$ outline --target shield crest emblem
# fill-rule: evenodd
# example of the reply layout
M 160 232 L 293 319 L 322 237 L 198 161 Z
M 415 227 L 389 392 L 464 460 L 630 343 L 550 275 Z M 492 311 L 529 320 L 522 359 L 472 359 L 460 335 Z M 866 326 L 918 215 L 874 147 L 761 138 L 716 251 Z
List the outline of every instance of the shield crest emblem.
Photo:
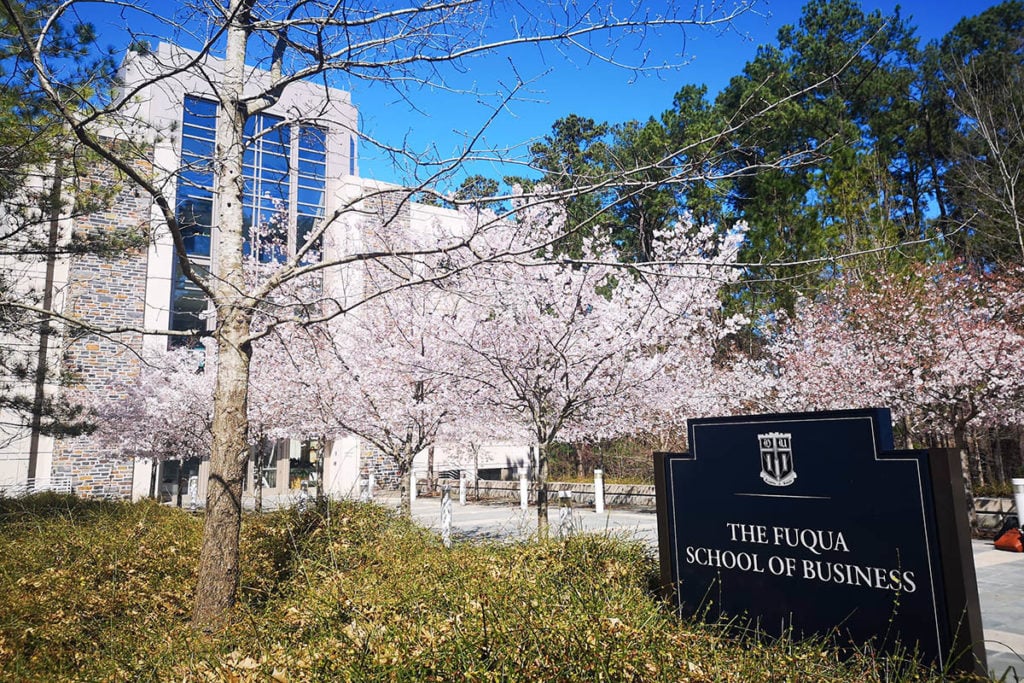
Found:
M 772 432 L 758 435 L 761 464 L 761 478 L 768 484 L 774 486 L 787 486 L 793 483 L 797 477 L 795 472 L 791 442 L 791 433 Z

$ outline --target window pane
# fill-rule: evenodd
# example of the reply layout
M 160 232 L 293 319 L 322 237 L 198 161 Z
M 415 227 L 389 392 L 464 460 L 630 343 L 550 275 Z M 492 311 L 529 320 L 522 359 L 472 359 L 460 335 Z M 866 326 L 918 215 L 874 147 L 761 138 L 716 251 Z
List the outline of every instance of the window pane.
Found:
M 208 137 L 204 138 L 187 134 L 182 137 L 182 153 L 189 156 L 212 159 L 215 149 L 215 144 L 213 139 Z M 191 129 L 186 127 L 186 134 Z
M 286 210 L 288 194 L 288 189 L 286 185 L 270 184 L 262 184 L 263 193 L 259 198 L 259 206 L 272 213 Z
M 210 237 L 212 221 L 212 201 L 188 198 L 179 204 L 177 211 L 177 217 L 186 249 L 189 254 L 205 256 L 210 256 Z
M 287 156 L 279 150 L 264 150 L 261 160 L 262 169 L 265 173 L 269 171 L 275 171 L 281 175 L 286 174 L 289 168 L 289 161 Z
M 320 152 L 322 156 L 326 149 L 326 131 L 320 127 L 314 126 L 301 126 L 299 130 L 299 147 L 301 156 L 302 151 L 316 152 Z
M 254 211 L 251 205 L 247 204 L 243 206 L 243 233 L 245 236 L 243 243 L 243 255 L 247 257 L 252 254 L 252 231 Z
M 264 169 L 260 177 L 260 194 L 265 196 L 270 193 L 278 197 L 278 191 L 270 186 L 284 187 L 287 194 L 288 180 L 288 175 L 279 171 Z
M 207 303 L 204 294 L 189 280 L 181 273 L 180 264 L 176 261 L 174 284 L 172 295 L 172 304 L 171 329 L 180 331 L 195 330 L 205 330 L 206 324 L 201 316 L 206 311 Z M 193 265 L 196 270 L 201 272 L 204 270 L 197 264 Z
M 213 177 L 212 173 L 205 173 L 198 170 L 186 169 L 181 173 L 178 191 L 179 198 L 184 197 L 212 197 Z
M 286 127 L 267 131 L 261 136 L 259 141 L 263 148 L 265 150 L 283 154 L 290 150 L 290 146 L 288 142 L 288 136 Z
M 299 215 L 297 219 L 297 239 L 300 246 L 305 244 L 309 240 L 309 236 L 316 225 L 317 219 L 311 216 Z M 322 239 L 318 238 L 314 243 L 312 248 L 318 252 L 322 251 Z
M 320 190 L 309 189 L 300 187 L 298 190 L 298 200 L 301 212 L 302 207 L 311 207 L 319 210 L 323 205 L 323 199 L 324 193 Z
M 274 115 L 264 113 L 257 116 L 261 119 L 261 125 L 260 130 L 266 130 L 283 122 L 283 118 L 275 115 Z
M 306 184 L 311 183 L 322 182 L 325 177 L 325 164 L 313 163 L 307 161 L 299 160 L 299 170 L 298 168 L 300 181 L 304 180 Z
M 184 123 L 199 126 L 211 129 L 215 129 L 216 124 L 217 106 L 216 102 L 187 95 L 184 99 Z

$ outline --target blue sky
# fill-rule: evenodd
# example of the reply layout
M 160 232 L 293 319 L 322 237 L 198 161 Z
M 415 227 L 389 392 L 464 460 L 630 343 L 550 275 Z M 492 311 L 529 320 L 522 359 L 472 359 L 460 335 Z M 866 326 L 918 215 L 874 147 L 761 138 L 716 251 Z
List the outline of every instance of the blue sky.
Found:
M 470 73 L 485 85 L 490 77 L 509 82 L 508 59 L 514 60 L 519 74 L 525 78 L 536 77 L 520 101 L 512 102 L 485 133 L 486 144 L 511 148 L 510 156 L 524 159 L 529 143 L 550 132 L 554 120 L 573 113 L 612 123 L 658 115 L 671 106 L 673 94 L 686 83 L 706 84 L 711 98 L 754 57 L 758 44 L 774 43 L 780 26 L 798 23 L 803 1 L 771 0 L 726 31 L 692 30 L 686 32 L 685 54 L 689 62 L 683 67 L 641 75 L 588 60 L 579 54 L 559 55 L 553 50 L 520 50 L 495 58 L 491 57 L 470 62 Z M 488 107 L 467 106 L 466 98 L 418 92 L 421 111 L 415 112 L 386 92 L 354 82 L 351 87 L 354 102 L 360 110 L 364 131 L 393 140 L 407 140 L 415 149 L 428 149 L 433 143 L 444 157 L 464 143 L 466 132 L 476 131 L 490 113 Z M 999 2 L 988 0 L 861 0 L 865 12 L 877 9 L 888 15 L 898 6 L 923 42 L 943 37 L 963 16 L 971 16 Z M 363 145 L 360 169 L 364 175 L 392 180 L 390 162 Z M 654 58 L 670 59 L 678 52 L 680 37 L 669 32 L 646 42 Z M 470 165 L 469 170 L 497 177 L 518 171 L 515 165 L 496 165 L 483 162 Z
M 514 101 L 503 107 L 481 138 L 482 146 L 506 149 L 506 158 L 524 160 L 529 144 L 549 132 L 554 120 L 573 113 L 612 123 L 658 115 L 670 106 L 674 92 L 687 83 L 706 84 L 711 97 L 755 55 L 758 44 L 773 43 L 780 26 L 798 22 L 803 1 L 767 0 L 727 30 L 688 30 L 683 37 L 677 30 L 646 36 L 641 49 L 649 51 L 651 64 L 679 64 L 680 47 L 684 52 L 686 65 L 640 74 L 604 64 L 577 51 L 564 54 L 553 48 L 522 47 L 466 61 L 464 70 L 443 72 L 453 87 L 480 90 L 484 95 L 456 94 L 428 87 L 413 88 L 406 101 L 392 90 L 354 79 L 339 78 L 333 84 L 349 90 L 360 113 L 362 131 L 393 146 L 403 146 L 436 158 L 447 158 L 457 153 L 494 113 L 495 104 L 517 77 L 527 82 Z M 993 0 L 861 0 L 865 12 L 877 9 L 889 15 L 897 4 L 923 41 L 942 37 L 961 17 L 975 14 L 997 3 Z M 360 146 L 360 169 L 363 176 L 398 182 L 411 182 L 411 174 L 425 175 L 423 169 L 396 169 L 391 158 L 365 143 Z M 103 44 L 118 46 L 126 41 L 123 22 L 93 9 L 97 5 L 82 5 L 78 14 L 95 22 Z M 498 177 L 511 173 L 526 173 L 513 162 L 501 165 L 480 161 L 468 165 L 469 171 Z M 625 41 L 617 45 L 616 57 L 635 62 L 638 44 Z M 692 0 L 707 5 L 731 5 L 732 0 Z M 163 36 L 192 48 L 187 38 Z M 534 6 L 527 0 L 520 0 L 517 11 Z M 662 3 L 640 3 L 643 7 L 659 8 Z

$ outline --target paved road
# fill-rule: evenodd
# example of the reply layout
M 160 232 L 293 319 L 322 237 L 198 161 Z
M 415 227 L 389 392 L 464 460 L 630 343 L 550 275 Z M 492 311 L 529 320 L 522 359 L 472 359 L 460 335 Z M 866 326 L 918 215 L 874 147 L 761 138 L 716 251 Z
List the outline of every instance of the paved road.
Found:
M 1024 555 L 995 550 L 990 542 L 974 541 L 973 546 L 989 668 L 994 678 L 1009 681 L 1024 681 Z M 452 533 L 457 537 L 506 539 L 527 537 L 536 530 L 536 512 L 532 508 L 524 512 L 510 504 L 475 504 L 459 505 L 456 498 L 453 507 Z M 630 510 L 614 510 L 598 515 L 592 509 L 582 508 L 575 511 L 575 526 L 590 532 L 610 532 L 640 539 L 657 547 L 657 522 L 653 512 Z M 413 502 L 413 515 L 420 523 L 439 531 L 441 527 L 440 498 L 420 498 Z M 553 529 L 557 528 L 558 510 L 553 506 L 550 511 Z

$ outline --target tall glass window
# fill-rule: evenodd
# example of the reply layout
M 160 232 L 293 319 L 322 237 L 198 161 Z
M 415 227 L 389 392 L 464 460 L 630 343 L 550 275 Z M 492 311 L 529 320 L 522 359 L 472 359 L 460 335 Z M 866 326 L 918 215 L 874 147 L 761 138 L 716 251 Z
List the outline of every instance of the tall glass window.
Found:
M 310 126 L 300 127 L 297 150 L 296 225 L 296 236 L 298 245 L 305 245 L 311 232 L 324 214 L 324 203 L 326 168 L 326 134 L 322 129 Z M 320 240 L 312 247 L 319 252 Z
M 212 202 L 214 178 L 213 160 L 216 130 L 217 105 L 213 102 L 186 97 L 182 133 L 182 155 L 177 194 L 177 218 L 181 226 L 186 248 L 190 254 L 210 257 L 210 236 L 212 224 Z
M 247 119 L 245 126 L 245 149 L 243 161 L 244 190 L 243 203 L 243 217 L 247 237 L 244 248 L 247 255 L 255 248 L 261 261 L 284 260 L 288 252 L 289 200 L 291 193 L 291 148 L 290 129 L 284 125 L 281 118 L 264 114 L 259 114 Z
M 243 165 L 244 187 L 243 208 L 246 254 L 256 254 L 261 261 L 283 260 L 300 245 L 304 245 L 324 213 L 326 182 L 326 130 L 310 125 L 288 126 L 280 117 L 259 113 L 246 121 Z M 182 125 L 182 151 L 176 201 L 176 213 L 190 260 L 200 272 L 210 268 L 213 201 L 217 106 L 216 102 L 186 95 Z M 199 329 L 206 326 L 201 317 L 206 307 L 204 295 L 182 274 L 177 261 L 174 270 L 171 307 L 171 330 Z

